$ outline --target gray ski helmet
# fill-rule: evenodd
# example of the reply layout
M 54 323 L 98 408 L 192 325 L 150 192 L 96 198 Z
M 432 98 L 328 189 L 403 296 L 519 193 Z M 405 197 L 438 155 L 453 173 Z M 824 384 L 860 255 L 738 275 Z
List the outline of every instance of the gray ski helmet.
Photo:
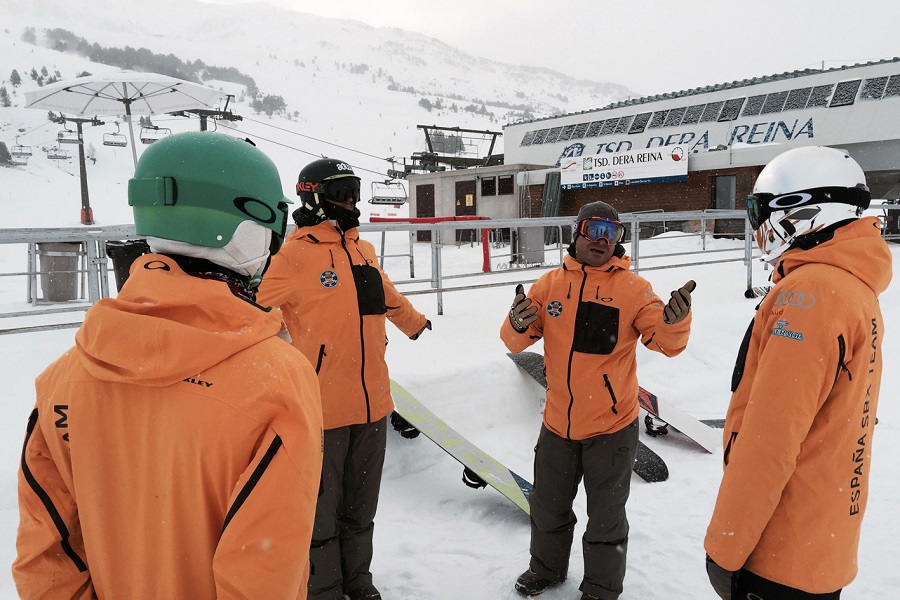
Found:
M 349 163 L 337 159 L 325 158 L 311 162 L 300 171 L 296 188 L 297 195 L 301 198 L 300 206 L 292 215 L 298 226 L 312 225 L 327 220 L 323 203 L 328 197 L 339 201 L 343 199 L 344 192 L 337 190 L 344 187 L 336 184 L 346 183 L 340 180 L 348 178 L 355 178 L 355 186 L 358 191 L 360 178 L 356 176 Z M 353 202 L 358 202 L 359 195 L 357 191 Z

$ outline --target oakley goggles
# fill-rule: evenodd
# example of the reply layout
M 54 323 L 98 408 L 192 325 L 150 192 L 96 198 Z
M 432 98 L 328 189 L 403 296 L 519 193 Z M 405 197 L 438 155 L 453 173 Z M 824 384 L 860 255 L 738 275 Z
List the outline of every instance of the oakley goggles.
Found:
M 592 242 L 599 242 L 602 240 L 611 245 L 618 243 L 624 238 L 625 228 L 621 222 L 609 219 L 597 217 L 592 217 L 579 222 L 577 230 L 580 235 Z
M 860 207 L 864 209 L 868 208 L 871 198 L 870 192 L 863 188 L 823 187 L 777 195 L 768 193 L 761 193 L 751 194 L 747 199 L 747 211 L 751 226 L 756 231 L 774 212 L 783 211 L 804 206 L 828 203 L 842 203 Z
M 303 181 L 296 183 L 297 196 L 304 192 L 322 194 L 326 199 L 330 199 L 338 202 L 343 202 L 347 201 L 353 204 L 359 203 L 361 192 L 360 180 L 353 176 L 344 176 L 319 183 Z

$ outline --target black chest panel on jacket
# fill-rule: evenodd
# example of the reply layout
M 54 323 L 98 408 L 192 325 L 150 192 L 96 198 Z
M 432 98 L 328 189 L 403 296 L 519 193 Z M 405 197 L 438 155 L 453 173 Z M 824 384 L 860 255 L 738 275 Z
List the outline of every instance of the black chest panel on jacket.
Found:
M 357 292 L 359 315 L 381 315 L 387 312 L 382 278 L 378 270 L 369 265 L 352 265 L 351 267 Z
M 580 353 L 606 355 L 612 353 L 617 344 L 620 312 L 618 308 L 599 303 L 580 301 L 577 309 L 573 342 L 573 350 Z

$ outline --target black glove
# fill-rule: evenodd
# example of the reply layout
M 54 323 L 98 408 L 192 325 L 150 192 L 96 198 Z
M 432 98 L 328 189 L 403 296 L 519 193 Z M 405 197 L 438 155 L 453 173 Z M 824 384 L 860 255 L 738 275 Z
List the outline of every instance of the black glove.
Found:
M 516 288 L 516 294 L 509 315 L 509 320 L 514 330 L 520 333 L 524 333 L 532 323 L 538 319 L 537 313 L 539 308 L 532 306 L 532 300 L 527 298 L 522 284 L 518 284 Z
M 695 290 L 696 284 L 693 280 L 689 280 L 685 285 L 671 293 L 671 298 L 666 306 L 664 310 L 664 319 L 667 324 L 675 324 L 683 320 L 689 314 L 691 306 L 691 292 Z
M 727 570 L 717 564 L 707 555 L 706 558 L 706 569 L 711 584 L 714 590 L 722 600 L 731 600 L 735 582 L 736 580 L 737 572 Z
M 417 332 L 411 336 L 409 336 L 409 340 L 417 340 L 422 333 L 426 330 L 432 330 L 432 325 L 430 320 L 426 320 L 426 321 L 422 328 Z

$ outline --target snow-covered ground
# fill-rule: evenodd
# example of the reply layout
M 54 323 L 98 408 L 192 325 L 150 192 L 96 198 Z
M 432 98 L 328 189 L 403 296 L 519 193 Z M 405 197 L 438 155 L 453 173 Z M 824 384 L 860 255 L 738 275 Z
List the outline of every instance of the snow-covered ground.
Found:
M 407 440 L 391 432 L 375 534 L 374 580 L 387 600 L 465 599 L 488 600 L 518 598 L 511 585 L 528 564 L 529 528 L 527 516 L 493 489 L 473 490 L 461 483 L 461 465 L 424 437 Z M 434 294 L 412 295 L 410 300 L 433 321 L 434 329 L 413 342 L 389 326 L 388 358 L 392 377 L 462 434 L 518 473 L 531 479 L 533 449 L 541 419 L 541 397 L 508 357 L 497 333 L 512 299 L 516 279 L 533 280 L 539 273 L 504 271 L 487 279 L 510 283 L 493 288 L 444 293 L 441 317 Z M 676 432 L 665 438 L 641 438 L 666 461 L 671 475 L 667 482 L 649 484 L 634 476 L 629 511 L 631 530 L 624 599 L 714 598 L 704 573 L 702 541 L 720 478 L 722 453 L 708 454 Z M 650 271 L 643 273 L 661 296 L 690 279 L 696 280 L 693 333 L 687 350 L 673 360 L 639 349 L 640 383 L 699 419 L 724 416 L 735 353 L 757 302 L 743 298 L 747 269 L 738 262 Z M 859 577 L 841 596 L 847 599 L 891 598 L 900 593 L 896 542 L 900 529 L 895 514 L 900 505 L 900 474 L 894 458 L 900 453 L 900 409 L 895 399 L 900 380 L 896 366 L 900 350 L 900 284 L 895 282 L 881 298 L 886 323 L 884 384 L 874 443 L 870 502 L 862 534 Z M 0 438 L 0 565 L 12 563 L 17 522 L 16 475 L 26 419 L 33 402 L 33 378 L 72 343 L 75 329 L 0 336 L 0 351 L 3 357 L 0 403 L 5 409 Z M 585 516 L 585 497 L 580 493 L 575 504 L 579 520 L 568 582 L 541 597 L 550 600 L 577 598 L 582 569 L 580 538 Z M 449 245 L 443 248 L 444 273 L 479 271 L 482 248 Z M 22 284 L 0 283 L 6 289 L 0 296 L 3 312 L 26 308 Z M 665 235 L 648 253 L 699 247 L 699 239 Z M 408 258 L 389 258 L 386 267 L 394 280 L 409 279 Z M 416 244 L 416 271 L 420 278 L 429 272 L 430 245 Z M 0 598 L 16 597 L 8 568 L 0 569 Z M 406 251 L 405 234 L 388 234 L 388 255 Z M 755 266 L 754 284 L 765 284 L 766 272 Z M 710 240 L 713 248 L 738 244 L 727 240 Z M 378 234 L 366 234 L 378 246 Z M 71 322 L 77 314 L 57 317 Z

